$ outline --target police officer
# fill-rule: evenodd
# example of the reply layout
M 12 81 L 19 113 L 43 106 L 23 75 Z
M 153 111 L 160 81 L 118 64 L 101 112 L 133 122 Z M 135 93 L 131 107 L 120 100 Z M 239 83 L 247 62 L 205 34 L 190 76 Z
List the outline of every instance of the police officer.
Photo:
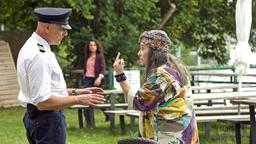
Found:
M 68 8 L 50 8 L 36 8 L 34 11 L 38 18 L 37 29 L 26 42 L 20 50 L 17 62 L 17 76 L 20 88 L 20 90 L 18 98 L 23 106 L 27 107 L 27 110 L 24 116 L 23 120 L 28 140 L 30 144 L 65 144 L 66 138 L 66 126 L 64 114 L 61 109 L 76 104 L 80 104 L 94 106 L 97 104 L 103 103 L 105 99 L 102 94 L 103 90 L 99 88 L 79 89 L 67 89 L 66 84 L 64 80 L 62 71 L 58 63 L 54 54 L 51 50 L 50 45 L 59 45 L 64 37 L 68 35 L 67 30 L 72 29 L 68 23 L 68 18 L 70 15 L 72 10 Z M 75 95 L 77 96 L 70 96 Z

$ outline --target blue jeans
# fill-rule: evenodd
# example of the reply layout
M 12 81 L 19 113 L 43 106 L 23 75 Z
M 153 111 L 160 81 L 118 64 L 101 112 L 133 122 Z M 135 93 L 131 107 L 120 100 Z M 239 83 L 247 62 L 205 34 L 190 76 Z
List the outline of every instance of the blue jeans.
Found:
M 82 87 L 85 88 L 90 87 L 94 87 L 94 83 L 96 79 L 97 78 L 85 77 L 84 77 L 82 81 Z
M 88 77 L 84 76 L 82 82 L 82 87 L 84 88 L 93 87 L 95 86 L 94 83 L 96 79 L 97 78 Z M 90 117 L 90 111 L 88 109 L 84 109 L 84 114 L 87 124 L 87 126 L 92 126 L 92 121 Z M 109 119 L 108 114 L 107 116 L 104 112 L 105 118 L 105 120 L 108 121 Z M 102 108 L 101 109 L 103 112 L 108 109 L 106 108 Z M 96 86 L 98 87 L 102 87 L 102 83 L 101 82 L 100 86 Z

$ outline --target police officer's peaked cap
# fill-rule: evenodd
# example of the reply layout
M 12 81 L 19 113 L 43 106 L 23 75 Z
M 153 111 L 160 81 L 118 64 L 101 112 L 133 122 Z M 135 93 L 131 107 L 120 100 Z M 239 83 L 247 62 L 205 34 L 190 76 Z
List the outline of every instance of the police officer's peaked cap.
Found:
M 45 7 L 41 7 L 43 8 L 38 8 L 34 9 L 35 15 L 36 13 L 38 17 L 38 21 L 41 22 L 49 23 L 53 23 L 61 25 L 61 27 L 67 29 L 71 29 L 71 28 L 68 22 L 68 18 L 71 14 L 72 10 L 71 8 L 59 8 Z

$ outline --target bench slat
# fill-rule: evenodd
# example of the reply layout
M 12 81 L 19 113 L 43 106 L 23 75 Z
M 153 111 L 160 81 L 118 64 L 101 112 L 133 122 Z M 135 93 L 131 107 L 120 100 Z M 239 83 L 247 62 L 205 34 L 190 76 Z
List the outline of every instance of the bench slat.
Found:
M 134 110 L 107 110 L 103 112 L 105 112 L 105 113 L 119 115 L 126 115 L 128 113 L 140 113 L 138 111 Z
M 233 109 L 237 109 L 237 111 L 239 106 L 237 105 L 217 105 L 219 106 L 214 105 L 212 106 L 202 106 L 200 107 L 194 106 L 195 111 L 196 110 L 220 110 Z M 240 105 L 240 109 L 248 109 L 248 105 Z
M 94 108 L 110 108 L 111 104 L 96 104 L 98 105 Z M 74 108 L 78 109 L 83 108 L 88 108 L 91 106 L 85 105 L 74 105 L 69 108 Z M 119 108 L 126 107 L 129 105 L 126 103 L 118 103 L 114 105 L 116 106 L 114 107 Z
M 193 97 L 191 97 L 195 100 L 193 101 L 199 101 L 212 100 L 216 100 L 220 99 L 218 100 L 231 99 L 241 99 L 252 98 L 256 98 L 256 92 L 225 92 L 223 93 L 209 93 L 197 94 L 193 94 Z

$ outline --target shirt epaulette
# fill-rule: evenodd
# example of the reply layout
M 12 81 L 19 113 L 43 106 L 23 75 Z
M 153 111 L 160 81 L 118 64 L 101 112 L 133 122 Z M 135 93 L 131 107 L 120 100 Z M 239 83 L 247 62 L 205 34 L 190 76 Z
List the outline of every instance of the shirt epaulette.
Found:
M 45 51 L 44 47 L 42 47 L 44 46 L 38 43 L 37 44 L 40 52 L 44 53 Z

